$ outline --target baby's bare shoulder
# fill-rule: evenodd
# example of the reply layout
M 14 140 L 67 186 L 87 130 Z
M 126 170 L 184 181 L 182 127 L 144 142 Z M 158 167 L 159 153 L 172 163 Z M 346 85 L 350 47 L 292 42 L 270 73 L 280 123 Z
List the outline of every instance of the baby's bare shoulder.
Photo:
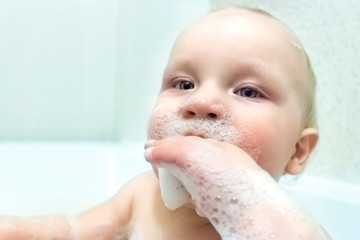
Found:
M 150 195 L 156 189 L 158 185 L 157 183 L 157 179 L 153 172 L 147 172 L 142 174 L 141 174 L 131 180 L 126 184 L 124 186 L 115 196 L 112 200 L 112 205 L 113 203 L 120 212 L 124 210 L 124 206 L 127 206 L 127 209 L 131 209 L 131 211 L 136 203 L 138 198 L 141 193 L 142 197 L 144 193 Z
M 137 176 L 124 185 L 120 190 L 115 196 L 114 199 L 116 199 L 116 201 L 122 201 L 123 198 L 128 197 L 133 197 L 142 189 L 148 189 L 156 186 L 157 182 L 157 179 L 153 172 L 148 171 Z
M 133 217 L 133 213 L 136 208 L 137 192 L 144 192 L 146 188 L 149 188 L 149 184 L 154 181 L 153 173 L 145 173 L 136 177 L 125 185 L 112 199 L 89 210 L 81 214 L 77 218 L 77 231 L 81 239 L 93 239 L 100 235 L 104 237 L 112 238 L 116 236 L 120 239 L 127 239 L 120 236 L 127 236 L 129 230 L 129 225 Z

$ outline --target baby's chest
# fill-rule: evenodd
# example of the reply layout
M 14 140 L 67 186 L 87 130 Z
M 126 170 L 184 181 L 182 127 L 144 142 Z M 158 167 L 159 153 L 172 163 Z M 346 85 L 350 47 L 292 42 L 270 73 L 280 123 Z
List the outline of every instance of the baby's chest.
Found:
M 188 231 L 180 229 L 174 229 L 174 226 L 168 226 L 164 225 L 160 226 L 150 222 L 146 224 L 138 224 L 133 226 L 130 231 L 128 236 L 128 240 L 170 240 L 168 239 L 175 240 L 203 240 L 201 239 L 208 240 L 221 240 L 217 232 L 211 229 L 201 229 L 192 231 Z

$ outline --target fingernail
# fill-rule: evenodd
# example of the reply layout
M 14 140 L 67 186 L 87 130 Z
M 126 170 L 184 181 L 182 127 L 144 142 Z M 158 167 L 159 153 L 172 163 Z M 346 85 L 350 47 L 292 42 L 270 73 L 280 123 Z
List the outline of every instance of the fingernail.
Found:
M 152 152 L 154 148 L 155 147 L 149 147 L 145 149 L 144 156 L 147 162 L 152 163 L 150 160 L 152 159 Z
M 150 140 L 146 142 L 144 146 L 145 150 L 146 149 L 150 147 L 154 146 L 154 145 L 156 141 L 157 140 Z

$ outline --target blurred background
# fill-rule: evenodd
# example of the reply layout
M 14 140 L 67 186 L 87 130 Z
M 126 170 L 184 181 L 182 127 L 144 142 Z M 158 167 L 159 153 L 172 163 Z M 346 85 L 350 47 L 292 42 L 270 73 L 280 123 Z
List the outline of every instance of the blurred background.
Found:
M 360 2 L 353 0 L 305 1 L 254 0 L 250 1 L 201 0 L 168 1 L 164 0 L 147 1 L 143 0 L 31 0 L 0 0 L 0 142 L 114 142 L 129 141 L 144 142 L 146 138 L 146 123 L 151 109 L 157 95 L 166 61 L 172 44 L 180 30 L 195 18 L 215 7 L 236 4 L 258 7 L 268 11 L 283 21 L 295 31 L 310 55 L 318 80 L 318 93 L 317 100 L 321 138 L 319 146 L 311 161 L 307 171 L 313 174 L 348 182 L 360 184 L 360 85 Z

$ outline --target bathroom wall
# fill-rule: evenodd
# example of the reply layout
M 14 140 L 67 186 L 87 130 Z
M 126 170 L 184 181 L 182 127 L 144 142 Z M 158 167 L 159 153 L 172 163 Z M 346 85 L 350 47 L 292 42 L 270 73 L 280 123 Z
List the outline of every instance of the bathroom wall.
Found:
M 120 6 L 120 16 L 124 21 L 119 20 L 119 25 L 120 33 L 119 37 L 118 62 L 120 67 L 118 69 L 117 84 L 118 95 L 116 107 L 125 107 L 124 109 L 116 110 L 117 136 L 127 140 L 142 140 L 146 139 L 145 133 L 149 114 L 157 96 L 162 78 L 162 74 L 164 69 L 173 43 L 180 31 L 190 22 L 199 16 L 207 12 L 209 8 L 209 0 L 199 0 L 195 1 L 189 0 L 173 2 L 174 1 L 161 0 L 153 1 L 139 0 L 133 1 L 129 0 Z
M 117 57 L 116 53 L 118 36 L 117 27 L 118 23 L 118 3 L 114 1 L 84 0 L 66 0 L 62 1 L 50 0 L 14 0 L 10 1 L 0 0 L 0 134 L 0 140 L 26 141 L 35 140 L 109 140 L 114 138 L 114 99 L 117 92 L 114 88 L 117 63 Z
M 208 10 L 209 0 L 200 0 L 195 2 L 187 0 L 176 3 L 164 0 L 147 1 L 143 0 L 65 0 L 61 1 L 53 0 L 0 0 L 0 141 L 95 141 L 144 140 L 148 113 L 157 93 L 170 46 L 180 29 L 189 21 Z
M 360 64 L 360 2 L 351 0 L 308 1 L 248 0 L 241 1 L 211 0 L 186 0 L 177 2 L 162 0 L 149 1 L 143 0 L 65 0 L 61 1 L 51 0 L 0 0 L 0 141 L 110 141 L 129 140 L 144 141 L 148 114 L 156 96 L 170 47 L 180 29 L 193 19 L 207 11 L 209 7 L 237 3 L 264 8 L 287 23 L 300 37 L 312 60 L 318 80 L 318 109 L 321 138 L 319 146 L 311 161 L 307 172 L 360 184 L 360 81 L 358 68 Z
M 342 1 L 338 0 L 323 1 L 319 0 L 309 1 L 304 0 L 292 1 L 264 0 L 211 0 L 212 7 L 219 7 L 234 4 L 261 8 L 268 11 L 283 21 L 296 32 L 309 54 L 317 77 L 318 85 L 317 105 L 318 109 L 318 120 L 320 131 L 320 143 L 312 159 L 307 171 L 314 174 L 352 182 L 360 183 L 360 74 L 359 70 L 360 62 L 360 2 L 353 0 Z

